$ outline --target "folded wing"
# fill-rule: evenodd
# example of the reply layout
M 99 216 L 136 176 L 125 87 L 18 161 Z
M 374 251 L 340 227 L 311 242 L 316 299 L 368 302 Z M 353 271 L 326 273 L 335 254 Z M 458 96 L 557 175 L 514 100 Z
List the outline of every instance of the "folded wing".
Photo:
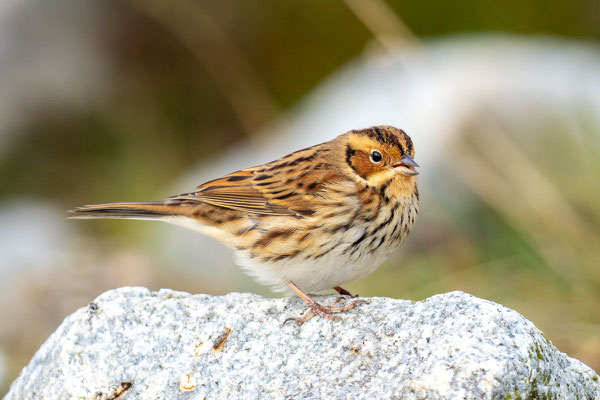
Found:
M 179 202 L 184 201 L 196 201 L 245 212 L 267 215 L 284 215 L 304 217 L 313 215 L 317 209 L 327 201 L 323 188 L 327 185 L 344 180 L 344 177 L 334 172 L 324 163 L 316 162 L 310 155 L 316 151 L 310 148 L 289 155 L 271 163 L 238 171 L 205 183 L 197 187 L 198 191 L 172 197 L 171 201 Z

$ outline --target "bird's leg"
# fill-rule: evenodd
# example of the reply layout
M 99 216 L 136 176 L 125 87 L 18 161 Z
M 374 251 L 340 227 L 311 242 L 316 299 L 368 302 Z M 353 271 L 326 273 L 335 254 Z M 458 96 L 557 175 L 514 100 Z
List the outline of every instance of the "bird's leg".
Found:
M 284 282 L 310 307 L 310 310 L 302 316 L 298 318 L 291 318 L 286 320 L 284 324 L 289 321 L 294 321 L 299 325 L 300 325 L 307 321 L 317 314 L 331 320 L 336 320 L 340 318 L 331 314 L 344 312 L 364 303 L 364 300 L 356 300 L 343 306 L 337 307 L 333 307 L 344 298 L 342 297 L 337 298 L 330 306 L 321 305 L 301 290 L 296 284 L 291 281 Z
M 333 289 L 339 293 L 339 294 L 352 297 L 353 298 L 358 297 L 358 295 L 353 295 L 348 291 L 340 286 L 335 286 Z
M 319 313 L 312 308 L 310 308 L 307 312 L 300 317 L 296 318 L 289 318 L 284 321 L 284 326 L 288 322 L 292 321 L 296 322 L 297 325 L 301 325 Z M 338 321 L 339 317 L 330 315 L 328 314 L 322 315 L 329 319 Z M 329 307 L 333 306 L 345 298 L 341 297 L 338 297 L 332 303 Z

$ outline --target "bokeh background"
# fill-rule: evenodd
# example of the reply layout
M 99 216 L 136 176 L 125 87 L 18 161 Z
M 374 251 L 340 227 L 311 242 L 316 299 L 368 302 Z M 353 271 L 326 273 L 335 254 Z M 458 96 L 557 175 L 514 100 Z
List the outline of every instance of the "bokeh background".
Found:
M 502 1 L 452 0 L 441 2 L 384 1 L 189 1 L 129 0 L 123 1 L 7 0 L 0 2 L 0 324 L 0 396 L 62 319 L 106 290 L 130 284 L 214 294 L 244 291 L 276 296 L 244 275 L 233 263 L 231 253 L 218 243 L 182 228 L 146 221 L 65 221 L 66 210 L 77 205 L 112 201 L 157 200 L 192 189 L 204 181 L 243 167 L 269 161 L 294 150 L 329 139 L 349 129 L 385 124 L 396 125 L 412 135 L 421 172 L 422 207 L 418 223 L 402 248 L 372 275 L 347 287 L 363 296 L 384 296 L 416 300 L 456 289 L 512 307 L 536 324 L 559 349 L 600 371 L 600 2 L 593 0 Z

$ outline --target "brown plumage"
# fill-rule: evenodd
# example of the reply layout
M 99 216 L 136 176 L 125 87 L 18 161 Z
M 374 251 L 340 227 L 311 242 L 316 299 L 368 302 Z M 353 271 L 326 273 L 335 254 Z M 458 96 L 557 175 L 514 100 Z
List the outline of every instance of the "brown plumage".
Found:
M 321 306 L 303 292 L 333 288 L 346 295 L 341 285 L 363 277 L 378 267 L 405 238 L 413 224 L 418 212 L 418 193 L 412 140 L 402 130 L 389 126 L 379 126 L 345 133 L 328 142 L 297 151 L 272 162 L 232 173 L 198 186 L 197 191 L 175 196 L 163 202 L 112 203 L 79 207 L 72 211 L 80 214 L 74 218 L 116 218 L 157 219 L 195 229 L 222 242 L 235 250 L 238 263 L 262 283 L 274 286 L 278 290 L 291 288 L 312 308 L 305 316 L 295 320 L 300 324 L 316 314 L 333 319 L 332 313 L 344 311 L 359 305 L 359 300 L 340 307 Z

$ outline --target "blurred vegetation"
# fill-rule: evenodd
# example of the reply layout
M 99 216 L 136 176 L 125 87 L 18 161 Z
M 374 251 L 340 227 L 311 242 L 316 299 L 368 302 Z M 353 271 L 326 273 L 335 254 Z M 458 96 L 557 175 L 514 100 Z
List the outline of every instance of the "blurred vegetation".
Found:
M 297 103 L 327 76 L 363 52 L 375 37 L 363 15 L 356 15 L 357 2 L 299 1 L 228 2 L 210 1 L 172 3 L 134 0 L 103 2 L 94 18 L 100 45 L 109 61 L 111 80 L 98 100 L 76 109 L 49 102 L 34 104 L 0 163 L 0 181 L 0 200 L 33 196 L 57 203 L 63 210 L 78 204 L 126 199 L 159 199 L 171 193 L 159 192 L 199 160 L 217 158 L 220 152 L 242 139 L 252 139 L 263 126 Z M 366 279 L 350 286 L 351 291 L 418 300 L 447 290 L 462 290 L 512 307 L 536 323 L 560 349 L 600 370 L 600 290 L 598 233 L 600 229 L 600 147 L 585 144 L 598 140 L 598 116 L 580 115 L 582 141 L 565 132 L 574 128 L 547 123 L 555 131 L 533 132 L 529 137 L 544 135 L 547 146 L 522 141 L 517 127 L 475 120 L 455 146 L 472 155 L 471 166 L 490 173 L 483 183 L 466 174 L 454 183 L 474 193 L 461 204 L 443 204 L 444 211 L 435 222 L 421 220 L 420 235 L 399 255 Z M 501 1 L 453 0 L 442 2 L 415 2 L 405 0 L 385 2 L 418 39 L 456 34 L 495 31 L 583 38 L 592 41 L 600 40 L 600 3 L 596 0 Z M 10 357 L 11 377 L 15 376 L 45 338 L 65 316 L 90 298 L 83 281 L 64 282 L 42 275 L 34 278 L 7 309 L 25 308 L 17 321 L 0 333 L 0 343 Z M 77 260 L 90 267 L 82 272 L 75 265 L 64 266 L 98 292 L 126 279 L 141 285 L 211 292 L 204 282 L 192 286 L 184 277 L 178 278 L 140 267 L 154 262 L 121 248 L 106 261 L 99 256 L 115 245 L 114 232 L 127 228 L 125 224 L 87 224 L 81 228 L 102 238 L 95 249 L 83 249 Z M 489 182 L 514 179 L 514 171 L 499 172 L 499 161 L 485 152 L 496 140 L 519 141 L 522 152 L 509 160 L 522 167 L 535 184 L 540 175 L 552 200 L 544 215 L 523 200 L 530 194 L 523 186 L 508 194 Z M 39 329 L 21 329 L 36 320 Z M 490 130 L 503 135 L 473 135 Z M 500 198 L 515 200 L 502 203 L 493 201 Z M 522 160 L 535 160 L 535 166 Z M 116 270 L 113 264 L 127 267 Z
M 98 34 L 103 48 L 110 60 L 114 78 L 104 97 L 92 107 L 74 110 L 54 104 L 38 104 L 27 123 L 19 127 L 18 140 L 0 165 L 0 179 L 13 183 L 0 189 L 0 196 L 39 195 L 67 203 L 86 201 L 90 198 L 109 199 L 115 194 L 127 198 L 141 198 L 152 194 L 186 167 L 201 159 L 213 156 L 230 143 L 253 134 L 282 110 L 296 103 L 326 76 L 360 53 L 372 39 L 372 34 L 343 2 L 298 1 L 294 2 L 266 1 L 259 7 L 253 3 L 238 1 L 225 3 L 216 1 L 184 2 L 176 7 L 167 7 L 156 1 L 132 1 L 108 1 L 96 17 L 103 28 Z M 456 0 L 442 3 L 401 1 L 388 3 L 418 37 L 439 36 L 466 32 L 497 31 L 582 37 L 596 40 L 600 38 L 600 3 L 594 0 L 560 1 L 505 1 Z M 204 58 L 226 59 L 221 43 L 211 43 L 209 39 L 216 36 L 206 25 L 199 26 L 209 18 L 215 28 L 235 49 L 235 53 L 252 71 L 241 72 L 242 77 L 258 81 L 269 106 L 258 109 L 262 114 L 249 124 L 241 120 L 228 94 L 212 71 L 223 66 L 210 67 Z M 186 42 L 185 34 L 198 36 L 198 51 Z M 174 32 L 173 25 L 191 27 L 192 33 Z M 148 160 L 153 160 L 153 169 L 149 170 Z M 255 110 L 255 103 L 244 106 Z M 198 52 L 207 56 L 199 59 Z

